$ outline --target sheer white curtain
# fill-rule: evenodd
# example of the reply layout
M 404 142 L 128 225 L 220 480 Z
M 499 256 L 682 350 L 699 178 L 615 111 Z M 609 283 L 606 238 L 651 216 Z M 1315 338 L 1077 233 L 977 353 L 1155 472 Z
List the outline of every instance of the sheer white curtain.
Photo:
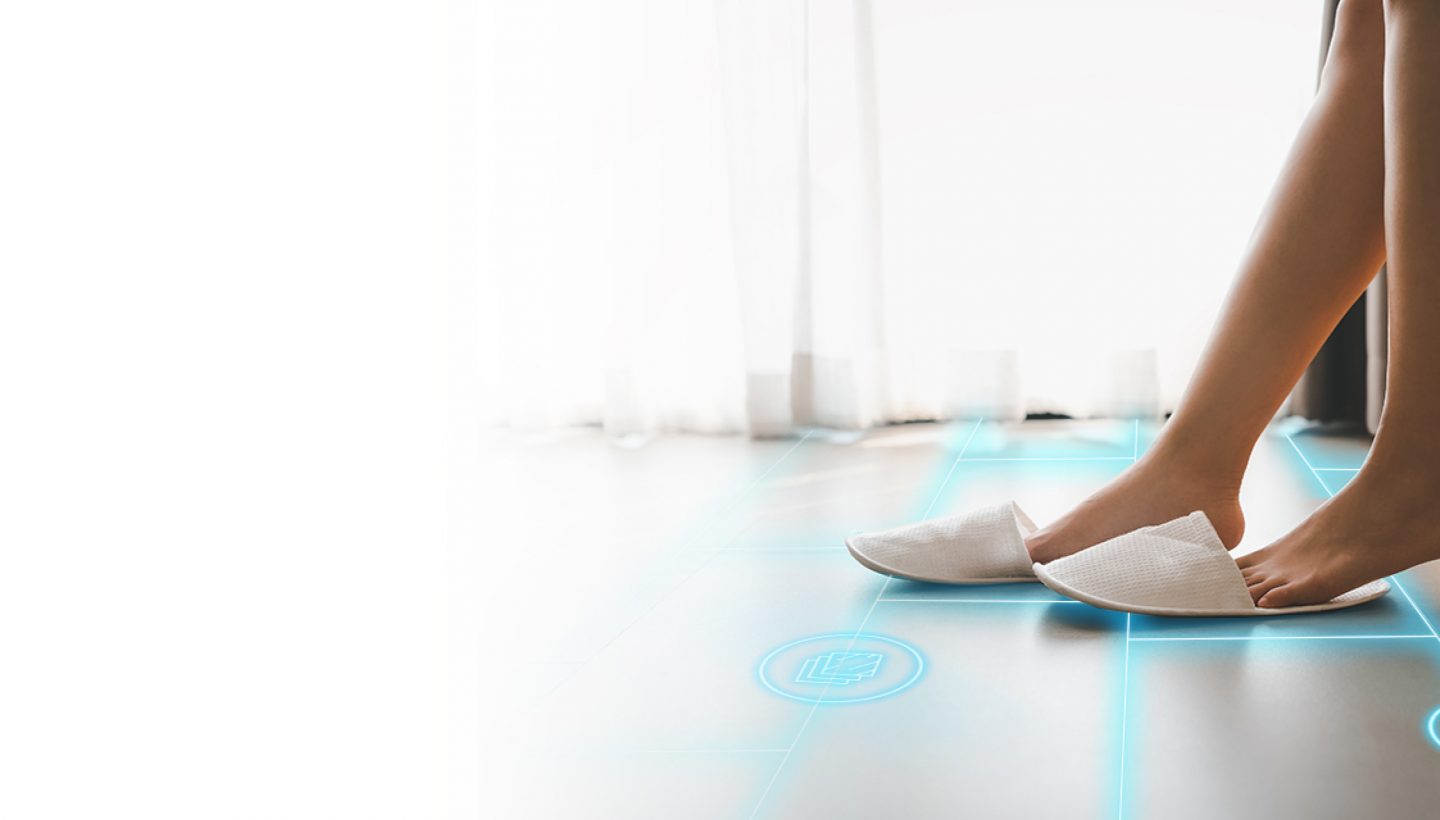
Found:
M 1036 411 L 1122 416 L 1155 414 L 1173 406 L 1309 96 L 1318 42 L 1319 8 L 1307 0 L 1142 1 L 742 0 L 536 0 L 499 7 L 494 45 L 488 262 L 481 294 L 489 320 L 485 380 L 493 420 L 523 426 L 600 422 L 617 434 L 675 429 L 779 435 L 805 423 L 858 428 L 892 420 L 970 416 L 1017 418 Z

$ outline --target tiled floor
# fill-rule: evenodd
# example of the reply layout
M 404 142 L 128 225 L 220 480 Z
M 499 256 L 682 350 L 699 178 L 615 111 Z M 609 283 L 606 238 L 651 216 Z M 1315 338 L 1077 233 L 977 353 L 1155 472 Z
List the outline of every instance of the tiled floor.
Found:
M 499 817 L 900 817 L 1131 818 L 1440 817 L 1440 746 L 1429 736 L 1427 720 L 1440 704 L 1440 566 L 1403 572 L 1390 597 L 1343 613 L 1231 621 L 1130 617 L 1058 598 L 1039 584 L 952 588 L 888 579 L 854 564 L 842 546 L 844 535 L 1012 498 L 1043 523 L 1130 465 L 1159 429 L 1151 422 L 964 423 L 893 427 L 861 436 L 814 432 L 789 442 L 674 436 L 627 448 L 585 431 L 510 437 L 490 464 L 517 491 L 502 514 L 514 541 L 487 552 L 501 621 L 486 627 L 496 651 L 486 701 L 499 725 L 490 790 Z M 1257 448 L 1243 494 L 1250 529 L 1242 550 L 1254 549 L 1283 532 L 1355 474 L 1367 443 L 1286 422 L 1276 426 Z M 845 646 L 802 639 L 835 634 Z

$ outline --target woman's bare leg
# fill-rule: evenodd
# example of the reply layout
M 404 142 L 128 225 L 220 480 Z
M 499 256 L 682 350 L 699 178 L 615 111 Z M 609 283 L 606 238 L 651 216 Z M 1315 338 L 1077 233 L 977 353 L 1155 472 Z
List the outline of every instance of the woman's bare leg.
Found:
M 1390 349 L 1386 401 L 1378 434 L 1365 465 L 1350 484 L 1297 528 L 1272 545 L 1240 561 L 1255 600 L 1262 606 L 1286 606 L 1322 602 L 1364 583 L 1440 556 L 1440 439 L 1435 426 L 1440 416 L 1440 48 L 1440 0 L 1385 0 L 1387 51 L 1384 73 L 1385 206 L 1390 304 Z
M 1210 342 L 1178 408 L 1153 447 L 1141 461 L 1060 520 L 1036 533 L 1028 542 L 1033 558 L 1044 563 L 1139 527 L 1161 523 L 1199 509 L 1206 511 L 1227 547 L 1237 545 L 1245 527 L 1237 495 L 1252 447 L 1328 334 L 1363 291 L 1384 259 L 1384 159 L 1382 85 L 1385 46 L 1381 0 L 1343 0 L 1319 93 L 1264 210 Z

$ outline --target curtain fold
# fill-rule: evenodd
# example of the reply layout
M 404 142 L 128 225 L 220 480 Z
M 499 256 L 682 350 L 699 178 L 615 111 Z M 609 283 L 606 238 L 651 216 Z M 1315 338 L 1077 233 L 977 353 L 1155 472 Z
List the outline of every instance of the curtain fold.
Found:
M 617 436 L 675 430 L 781 436 L 807 425 L 859 428 L 896 421 L 969 417 L 1015 420 L 1033 412 L 1129 417 L 1158 415 L 1177 399 L 1277 162 L 1303 112 L 1304 96 L 1292 96 L 1289 49 L 1314 39 L 1279 11 L 1237 31 L 1229 17 L 1247 14 L 1243 0 L 1167 5 L 979 2 L 958 7 L 915 0 L 612 0 L 530 0 L 498 9 L 503 35 L 495 39 L 494 242 L 481 293 L 495 319 L 491 419 L 509 425 L 601 424 Z M 1199 76 L 1193 69 L 1216 46 L 1230 59 Z M 1123 36 L 1140 24 L 1150 39 Z

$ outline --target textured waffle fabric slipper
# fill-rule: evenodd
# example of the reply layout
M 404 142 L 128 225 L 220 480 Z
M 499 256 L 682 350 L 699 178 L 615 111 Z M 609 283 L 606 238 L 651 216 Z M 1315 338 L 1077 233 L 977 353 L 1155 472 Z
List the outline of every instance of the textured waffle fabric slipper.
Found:
M 912 580 L 951 584 L 986 584 L 1036 581 L 1024 539 L 1036 529 L 1031 519 L 1012 501 L 960 514 L 933 519 L 886 531 L 854 535 L 846 539 L 846 546 L 858 562 L 876 572 Z
M 1068 597 L 1102 608 L 1152 615 L 1197 617 L 1266 616 L 1335 610 L 1372 601 L 1386 594 L 1391 586 L 1384 580 L 1373 581 L 1324 603 L 1290 607 L 1257 607 L 1253 602 L 1241 572 L 1204 513 L 1199 511 L 1161 525 L 1142 528 L 1043 565 L 1035 564 L 1034 573 L 1049 588 Z

